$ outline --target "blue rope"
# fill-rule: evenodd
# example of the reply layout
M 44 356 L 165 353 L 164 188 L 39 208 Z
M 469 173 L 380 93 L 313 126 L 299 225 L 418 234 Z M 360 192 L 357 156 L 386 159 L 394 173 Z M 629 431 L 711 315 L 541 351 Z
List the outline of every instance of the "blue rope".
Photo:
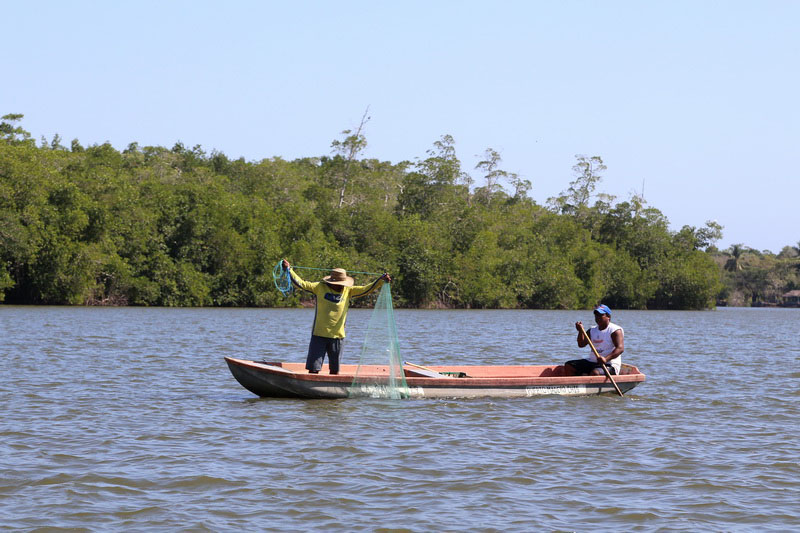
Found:
M 289 296 L 293 291 L 293 286 L 290 274 L 288 269 L 284 270 L 283 268 L 282 261 L 279 261 L 273 269 L 273 279 L 276 287 L 282 294 L 285 297 Z
M 292 294 L 294 288 L 289 271 L 283 269 L 282 261 L 279 261 L 273 269 L 273 278 L 276 288 L 286 297 Z M 324 271 L 330 271 L 331 269 L 297 266 L 293 266 L 292 269 L 300 269 Z M 369 272 L 353 271 L 348 271 L 348 274 L 361 274 L 379 276 L 383 274 Z

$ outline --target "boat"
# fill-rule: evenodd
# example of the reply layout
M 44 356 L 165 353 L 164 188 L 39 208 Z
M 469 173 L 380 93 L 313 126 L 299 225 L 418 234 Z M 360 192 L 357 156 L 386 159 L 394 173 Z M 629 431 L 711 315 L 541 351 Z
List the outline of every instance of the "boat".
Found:
M 563 365 L 549 366 L 494 365 L 486 366 L 462 365 L 425 367 L 406 362 L 403 367 L 409 398 L 468 398 L 489 397 L 500 398 L 531 397 L 545 395 L 562 395 L 573 396 L 603 394 L 617 394 L 613 383 L 605 376 L 582 376 L 566 375 Z M 390 373 L 389 365 L 340 365 L 340 374 L 330 375 L 326 364 L 318 374 L 308 373 L 303 363 L 257 361 L 224 357 L 234 377 L 243 387 L 259 397 L 276 398 L 338 399 L 352 397 L 386 397 Z M 645 376 L 636 366 L 623 364 L 620 374 L 613 377 L 623 395 L 645 380 Z M 353 384 L 358 372 L 358 385 Z

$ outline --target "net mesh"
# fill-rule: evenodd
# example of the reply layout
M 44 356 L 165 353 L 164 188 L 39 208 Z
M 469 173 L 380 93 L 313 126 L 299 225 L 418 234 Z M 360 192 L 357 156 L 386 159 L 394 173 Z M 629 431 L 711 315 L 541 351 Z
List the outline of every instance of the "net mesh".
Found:
M 403 365 L 399 350 L 396 327 L 394 318 L 390 286 L 387 282 L 382 287 L 366 330 L 365 338 L 361 351 L 358 366 L 349 390 L 349 397 L 362 397 L 404 399 L 409 397 L 409 392 L 403 369 Z

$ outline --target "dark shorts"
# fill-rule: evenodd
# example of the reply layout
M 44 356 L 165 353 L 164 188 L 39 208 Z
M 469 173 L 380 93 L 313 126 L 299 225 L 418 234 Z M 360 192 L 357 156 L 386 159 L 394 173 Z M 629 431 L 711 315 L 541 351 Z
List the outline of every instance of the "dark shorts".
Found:
M 343 347 L 344 339 L 330 338 L 312 335 L 308 350 L 308 354 L 305 368 L 311 372 L 319 372 L 322 367 L 326 353 L 328 356 L 329 369 L 331 374 L 338 374 L 340 355 Z
M 566 362 L 564 366 L 569 366 L 573 368 L 576 375 L 580 375 L 591 374 L 595 368 L 600 368 L 602 364 L 583 359 L 571 360 Z M 606 367 L 611 375 L 615 375 L 617 370 L 610 364 L 605 364 Z

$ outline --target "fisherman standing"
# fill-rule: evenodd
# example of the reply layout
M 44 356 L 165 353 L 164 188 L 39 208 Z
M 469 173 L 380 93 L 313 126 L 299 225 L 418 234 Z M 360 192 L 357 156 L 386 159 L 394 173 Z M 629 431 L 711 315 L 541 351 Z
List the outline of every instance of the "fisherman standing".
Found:
M 330 374 L 339 374 L 340 359 L 345 335 L 345 323 L 351 299 L 369 294 L 382 286 L 384 281 L 391 282 L 391 278 L 387 272 L 370 284 L 361 286 L 354 285 L 354 279 L 348 275 L 344 269 L 335 268 L 319 282 L 309 282 L 302 279 L 292 268 L 288 261 L 284 259 L 282 263 L 284 269 L 289 271 L 293 284 L 299 288 L 315 294 L 315 318 L 307 355 L 306 368 L 310 373 L 318 374 L 322 367 L 325 356 L 327 353 Z

